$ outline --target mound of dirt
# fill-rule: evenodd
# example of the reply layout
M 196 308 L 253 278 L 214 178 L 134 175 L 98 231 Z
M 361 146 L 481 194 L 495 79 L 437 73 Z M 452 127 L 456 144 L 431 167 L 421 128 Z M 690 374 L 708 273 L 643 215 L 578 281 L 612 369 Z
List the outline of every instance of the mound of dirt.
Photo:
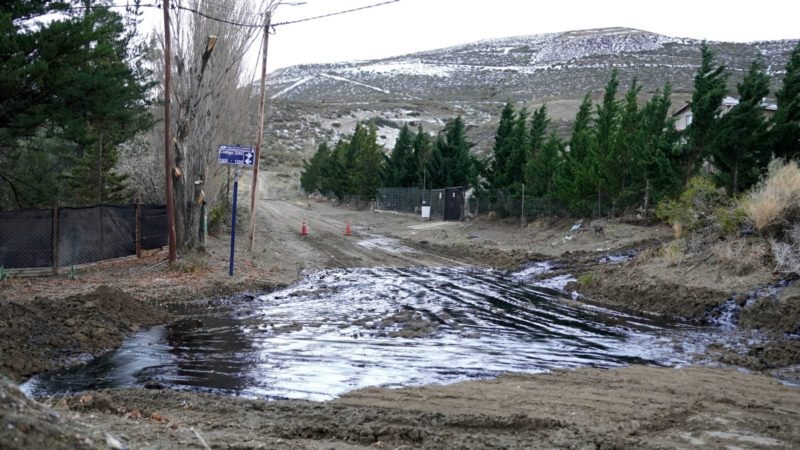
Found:
M 745 327 L 752 328 L 765 329 L 779 333 L 800 334 L 800 286 L 795 285 L 788 288 L 777 298 L 767 297 L 760 298 L 753 304 L 742 309 L 739 322 Z
M 581 282 L 570 283 L 567 287 L 567 291 L 576 291 L 590 299 L 625 308 L 672 318 L 690 319 L 702 322 L 707 319 L 706 315 L 727 300 L 731 294 L 727 292 L 699 286 L 690 286 L 677 282 L 671 282 L 651 276 L 632 267 L 617 266 L 598 269 L 589 276 L 580 278 Z
M 91 293 L 60 299 L 38 298 L 29 301 L 21 300 L 16 301 L 6 300 L 0 302 L 0 372 L 17 381 L 34 374 L 66 367 L 119 346 L 127 333 L 138 331 L 142 327 L 164 322 L 169 315 L 166 311 L 149 303 L 140 301 L 120 290 L 103 285 Z
M 105 433 L 75 422 L 63 416 L 68 413 L 59 413 L 39 403 L 27 398 L 15 385 L 0 377 L 0 447 L 7 450 L 40 449 L 63 450 L 82 449 L 124 449 L 122 441 L 109 433 Z

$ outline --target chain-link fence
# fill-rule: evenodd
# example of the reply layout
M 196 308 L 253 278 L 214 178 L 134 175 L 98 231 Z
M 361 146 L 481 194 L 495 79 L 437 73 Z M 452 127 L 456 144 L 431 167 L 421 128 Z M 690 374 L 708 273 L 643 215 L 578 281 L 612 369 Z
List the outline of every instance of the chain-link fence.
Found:
M 377 197 L 376 208 L 378 209 L 417 214 L 420 214 L 423 206 L 430 206 L 431 219 L 443 219 L 445 202 L 444 197 L 445 190 L 441 189 L 429 190 L 424 190 L 417 188 L 379 188 L 377 191 Z
M 478 191 L 470 189 L 465 192 L 465 210 L 466 216 L 474 216 L 486 214 L 491 212 L 502 218 L 509 217 L 530 218 L 562 216 L 568 216 L 567 208 L 562 204 L 552 199 L 533 197 L 527 197 L 504 190 L 497 189 Z M 377 202 L 376 207 L 379 209 L 420 214 L 422 206 L 431 206 L 431 219 L 443 219 L 445 206 L 445 190 L 441 189 L 433 190 L 423 190 L 416 188 L 378 188 L 377 193 Z
M 164 205 L 103 205 L 87 208 L 59 208 L 47 210 L 0 211 L 0 266 L 6 269 L 19 268 L 65 267 L 138 254 L 136 250 L 148 250 L 162 247 L 167 244 L 166 210 Z
M 525 196 L 498 189 L 494 189 L 473 193 L 467 200 L 469 212 L 474 215 L 485 214 L 492 212 L 501 218 L 510 217 L 531 218 L 563 216 L 569 216 L 566 207 L 555 200 L 546 198 Z

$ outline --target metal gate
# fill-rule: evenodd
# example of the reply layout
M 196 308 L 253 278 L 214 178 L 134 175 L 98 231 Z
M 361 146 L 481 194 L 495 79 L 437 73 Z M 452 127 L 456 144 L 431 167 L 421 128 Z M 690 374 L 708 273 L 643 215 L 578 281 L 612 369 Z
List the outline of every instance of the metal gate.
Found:
M 453 188 L 445 188 L 445 200 L 444 221 L 459 221 L 463 219 L 464 215 L 464 189 L 461 187 L 457 187 Z

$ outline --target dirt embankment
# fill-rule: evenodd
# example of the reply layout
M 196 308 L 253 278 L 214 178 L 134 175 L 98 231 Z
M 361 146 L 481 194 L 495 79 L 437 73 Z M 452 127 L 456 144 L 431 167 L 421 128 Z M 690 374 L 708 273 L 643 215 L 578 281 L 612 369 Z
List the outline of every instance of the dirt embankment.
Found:
M 122 291 L 106 286 L 101 286 L 89 294 L 72 296 L 64 299 L 36 298 L 31 301 L 0 301 L 0 372 L 18 381 L 32 374 L 53 370 L 72 365 L 90 356 L 95 356 L 119 346 L 126 335 L 143 327 L 165 322 L 170 317 L 163 308 L 134 298 Z

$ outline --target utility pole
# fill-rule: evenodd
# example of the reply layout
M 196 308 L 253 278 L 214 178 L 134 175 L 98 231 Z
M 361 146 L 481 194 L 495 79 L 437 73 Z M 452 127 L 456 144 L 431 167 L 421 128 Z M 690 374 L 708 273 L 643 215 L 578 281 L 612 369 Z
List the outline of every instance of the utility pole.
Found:
M 172 264 L 177 260 L 176 247 L 176 235 L 174 209 L 172 168 L 170 147 L 172 143 L 170 128 L 171 71 L 171 42 L 169 12 L 169 0 L 164 0 L 162 5 L 164 22 L 165 56 L 164 67 L 165 72 L 164 91 L 164 141 L 165 145 L 164 152 L 165 157 L 166 195 L 166 202 L 168 230 L 169 263 Z
M 254 250 L 254 246 L 256 233 L 256 201 L 258 185 L 258 177 L 260 161 L 260 152 L 263 141 L 265 108 L 265 98 L 266 90 L 265 85 L 267 73 L 267 61 L 269 30 L 271 22 L 271 8 L 268 8 L 266 12 L 264 30 L 264 35 L 262 53 L 262 68 L 260 88 L 259 111 L 259 124 L 257 140 L 255 151 L 255 162 L 252 175 L 252 180 L 250 206 L 250 224 L 248 250 L 251 254 Z

